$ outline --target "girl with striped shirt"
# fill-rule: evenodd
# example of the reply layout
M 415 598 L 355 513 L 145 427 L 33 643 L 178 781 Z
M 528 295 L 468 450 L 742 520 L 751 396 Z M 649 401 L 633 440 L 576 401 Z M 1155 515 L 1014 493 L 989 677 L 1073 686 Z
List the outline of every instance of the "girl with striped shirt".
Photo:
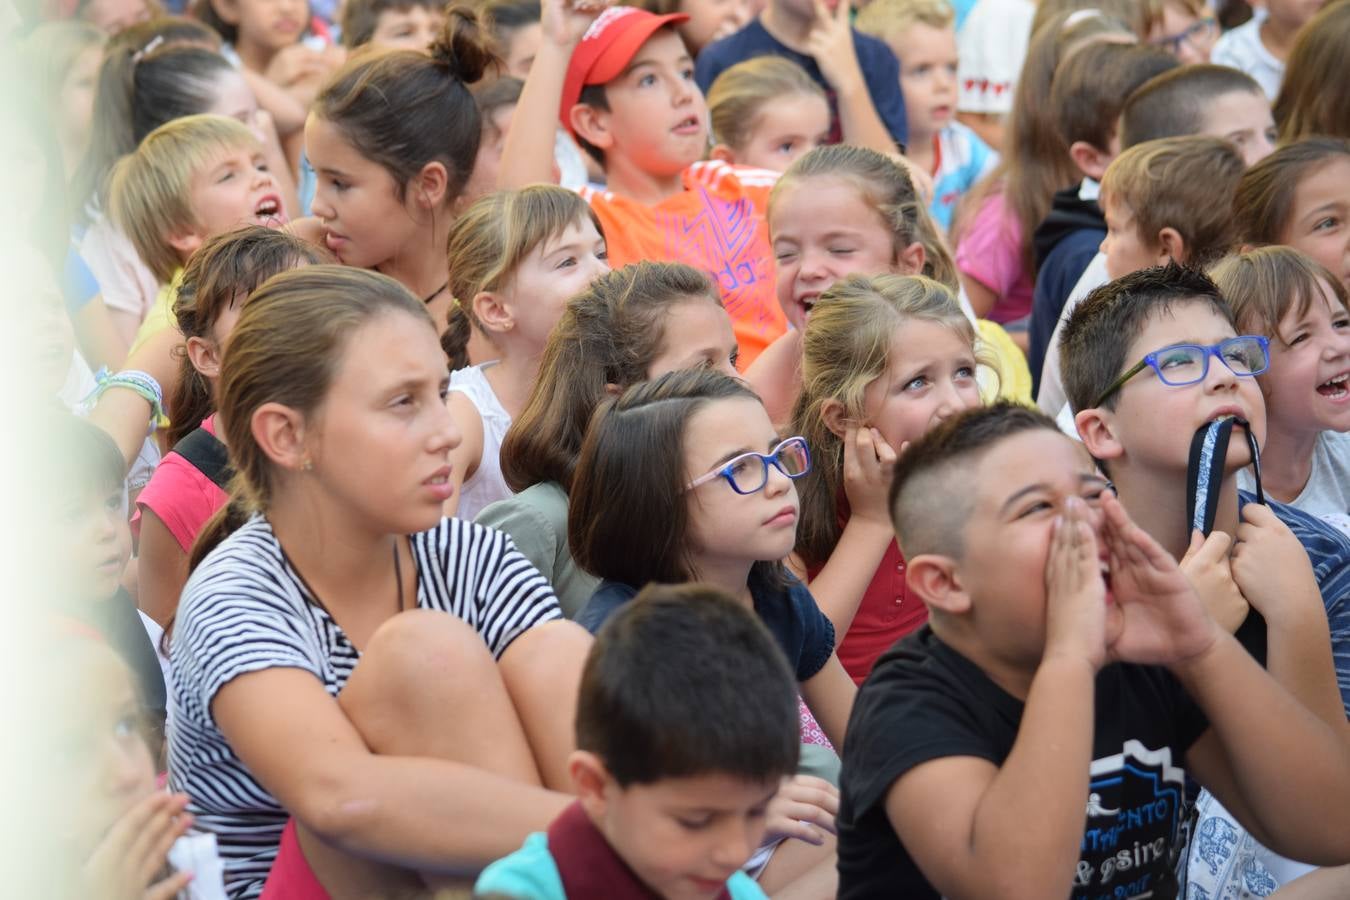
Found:
M 388 895 L 442 883 L 508 853 L 567 806 L 564 787 L 579 674 L 590 639 L 576 626 L 563 621 L 548 583 L 499 532 L 440 515 L 452 485 L 447 459 L 460 438 L 445 405 L 448 372 L 429 313 L 407 290 L 386 276 L 353 267 L 316 266 L 275 276 L 261 287 L 242 312 L 226 353 L 219 388 L 219 408 L 241 501 L 253 515 L 202 560 L 185 587 L 172 640 L 175 690 L 169 732 L 172 789 L 186 793 L 198 828 L 216 833 L 231 898 L 259 897 L 270 871 L 274 896 L 324 897 L 338 885 L 353 896 Z

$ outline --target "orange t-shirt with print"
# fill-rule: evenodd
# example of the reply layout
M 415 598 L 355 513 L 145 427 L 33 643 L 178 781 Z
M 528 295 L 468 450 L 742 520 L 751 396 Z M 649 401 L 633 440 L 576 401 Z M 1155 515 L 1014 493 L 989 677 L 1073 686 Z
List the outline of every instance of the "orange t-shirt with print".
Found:
M 607 192 L 586 188 L 581 191 L 603 225 L 610 265 L 615 268 L 642 260 L 682 262 L 708 273 L 716 282 L 739 344 L 739 366 L 743 371 L 767 346 L 787 330 L 787 322 L 776 297 L 774 264 L 765 215 L 768 195 L 779 174 L 774 172 L 735 166 L 719 161 L 697 162 L 682 173 L 685 190 L 653 206 Z

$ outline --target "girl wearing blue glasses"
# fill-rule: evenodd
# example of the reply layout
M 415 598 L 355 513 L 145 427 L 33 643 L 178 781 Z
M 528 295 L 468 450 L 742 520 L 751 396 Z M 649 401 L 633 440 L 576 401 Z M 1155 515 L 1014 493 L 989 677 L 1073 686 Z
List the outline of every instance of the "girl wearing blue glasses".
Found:
M 576 620 L 593 631 L 647 583 L 708 582 L 751 607 L 772 633 L 796 673 L 803 699 L 827 738 L 840 750 L 856 690 L 834 653 L 835 630 L 804 585 L 786 570 L 783 561 L 795 544 L 799 507 L 795 480 L 809 472 L 812 459 L 802 437 L 780 438 L 759 398 L 739 380 L 704 368 L 672 373 L 630 389 L 601 408 L 585 439 L 573 480 L 568 525 L 570 546 L 577 564 L 604 580 Z M 833 831 L 833 802 L 824 818 L 807 809 L 808 799 L 790 819 L 808 818 Z M 780 833 L 819 843 L 826 835 L 812 836 L 791 825 Z M 813 865 L 825 857 L 804 855 Z M 786 863 L 780 850 L 772 864 Z M 769 891 L 769 871 L 760 880 Z

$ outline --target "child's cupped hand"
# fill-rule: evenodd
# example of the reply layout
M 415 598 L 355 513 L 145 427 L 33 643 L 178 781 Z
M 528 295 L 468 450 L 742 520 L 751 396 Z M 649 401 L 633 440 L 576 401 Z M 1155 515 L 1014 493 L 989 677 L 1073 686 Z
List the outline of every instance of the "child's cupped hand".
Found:
M 1267 506 L 1249 502 L 1242 508 L 1241 521 L 1236 531 L 1237 542 L 1231 556 L 1232 575 L 1237 587 L 1249 603 L 1269 621 L 1276 621 L 1283 615 L 1301 609 L 1321 613 L 1323 609 L 1320 589 L 1305 549 L 1293 532 Z
M 570 48 L 579 43 L 586 31 L 599 15 L 614 4 L 611 0 L 544 0 L 541 9 L 541 21 L 543 33 L 552 42 L 558 46 Z
M 815 12 L 815 21 L 808 37 L 808 51 L 815 60 L 825 78 L 836 92 L 842 93 L 849 90 L 865 89 L 865 84 L 856 52 L 850 19 L 850 3 L 846 0 L 839 0 L 833 11 L 821 0 L 814 0 Z
M 784 838 L 796 838 L 814 845 L 823 844 L 827 834 L 836 834 L 835 820 L 839 805 L 839 791 L 831 782 L 812 776 L 798 775 L 783 779 L 778 793 L 767 807 L 765 843 Z
M 168 852 L 176 840 L 184 834 L 192 824 L 192 817 L 184 811 L 188 801 L 187 795 L 156 791 L 135 804 L 115 822 L 84 864 L 83 880 L 88 889 L 84 896 L 104 898 L 108 900 L 170 900 L 186 887 L 193 877 L 191 872 L 165 873 Z
M 864 426 L 850 425 L 845 432 L 843 468 L 844 489 L 852 516 L 889 525 L 890 517 L 888 506 L 889 491 L 897 455 L 877 429 Z
M 1044 656 L 1069 656 L 1086 660 L 1097 671 L 1106 661 L 1107 608 L 1105 583 L 1102 578 L 1098 545 L 1089 520 L 1086 503 L 1078 497 L 1069 497 L 1064 512 L 1055 522 L 1045 573 L 1046 585 L 1045 641 Z
M 1234 579 L 1229 557 L 1231 539 L 1225 532 L 1214 531 L 1206 538 L 1198 530 L 1192 532 L 1191 544 L 1179 564 L 1182 571 L 1195 590 L 1211 617 L 1223 628 L 1231 633 L 1236 631 L 1248 615 L 1250 607 Z
M 1208 613 L 1197 592 L 1170 554 L 1130 518 L 1118 500 L 1108 493 L 1101 502 L 1105 518 L 1103 534 L 1110 556 L 1111 591 L 1115 601 L 1108 610 L 1107 645 L 1110 657 L 1118 661 L 1152 665 L 1174 665 L 1205 654 L 1220 637 L 1219 627 Z

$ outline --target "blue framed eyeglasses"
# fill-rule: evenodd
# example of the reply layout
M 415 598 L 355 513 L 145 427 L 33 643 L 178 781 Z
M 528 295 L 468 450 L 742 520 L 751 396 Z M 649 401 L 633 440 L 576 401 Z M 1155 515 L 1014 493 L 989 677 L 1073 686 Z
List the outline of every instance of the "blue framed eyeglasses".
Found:
M 1168 51 L 1173 55 L 1179 55 L 1182 45 L 1188 43 L 1200 50 L 1196 42 L 1207 42 L 1218 31 L 1218 22 L 1213 16 L 1206 16 L 1199 19 L 1188 27 L 1176 34 L 1163 36 L 1150 41 L 1151 45 Z
M 1252 377 L 1266 372 L 1269 367 L 1269 341 L 1265 336 L 1246 335 L 1229 339 L 1213 345 L 1182 344 L 1170 346 L 1146 355 L 1141 361 L 1124 373 L 1095 400 L 1093 407 L 1099 406 L 1133 377 L 1147 367 L 1153 369 L 1163 383 L 1172 386 L 1182 386 L 1200 382 L 1208 376 L 1210 357 L 1218 359 L 1237 376 Z
M 799 435 L 783 439 L 769 455 L 749 452 L 735 457 L 713 470 L 688 483 L 684 489 L 691 490 L 720 477 L 724 478 L 736 493 L 746 495 L 760 491 L 767 484 L 769 465 L 773 466 L 790 479 L 797 479 L 807 474 L 812 466 L 807 440 Z

